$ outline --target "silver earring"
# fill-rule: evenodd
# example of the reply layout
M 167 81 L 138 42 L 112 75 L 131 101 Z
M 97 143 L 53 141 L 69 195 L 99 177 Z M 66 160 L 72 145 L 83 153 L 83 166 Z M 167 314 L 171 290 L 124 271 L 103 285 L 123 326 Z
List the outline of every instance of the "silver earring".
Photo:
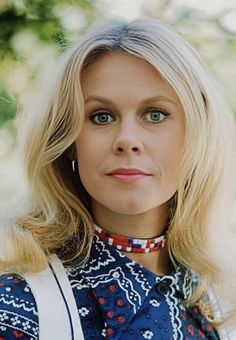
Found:
M 77 168 L 77 160 L 73 160 L 72 163 L 72 168 L 73 172 L 76 172 Z

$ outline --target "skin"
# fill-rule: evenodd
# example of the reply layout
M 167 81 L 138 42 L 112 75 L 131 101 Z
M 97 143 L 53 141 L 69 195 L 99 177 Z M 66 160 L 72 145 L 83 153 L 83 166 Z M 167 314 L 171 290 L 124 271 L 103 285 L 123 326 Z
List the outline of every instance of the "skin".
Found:
M 120 52 L 110 52 L 97 60 L 84 71 L 81 81 L 85 104 L 85 120 L 80 134 L 76 141 L 76 149 L 79 175 L 84 186 L 91 198 L 91 203 L 94 221 L 103 228 L 122 235 L 142 238 L 153 237 L 162 234 L 166 229 L 170 201 L 178 187 L 179 167 L 184 144 L 185 128 L 183 108 L 175 92 L 152 65 L 140 58 Z M 146 254 L 126 254 L 131 258 L 158 274 L 166 274 L 169 270 L 169 261 L 167 249 Z M 131 181 L 123 181 L 107 174 L 118 168 L 134 168 L 143 170 L 148 175 Z

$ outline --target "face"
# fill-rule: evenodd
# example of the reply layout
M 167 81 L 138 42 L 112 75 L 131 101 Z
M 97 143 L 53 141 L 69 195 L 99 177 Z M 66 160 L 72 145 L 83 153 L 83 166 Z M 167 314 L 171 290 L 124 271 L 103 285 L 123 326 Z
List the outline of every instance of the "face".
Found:
M 85 102 L 85 121 L 81 132 L 76 142 L 79 175 L 84 186 L 91 198 L 92 211 L 102 210 L 109 213 L 127 215 L 141 214 L 156 210 L 165 205 L 176 192 L 178 185 L 179 166 L 184 142 L 184 116 L 183 109 L 177 96 L 168 83 L 162 79 L 157 70 L 147 62 L 137 57 L 119 52 L 112 52 L 101 57 L 86 69 L 82 75 L 82 86 Z

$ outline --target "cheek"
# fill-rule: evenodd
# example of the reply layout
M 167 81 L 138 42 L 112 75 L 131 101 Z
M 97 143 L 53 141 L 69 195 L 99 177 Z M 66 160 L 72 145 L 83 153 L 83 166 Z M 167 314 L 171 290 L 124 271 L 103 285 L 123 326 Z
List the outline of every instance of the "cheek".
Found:
M 160 168 L 161 168 L 162 176 L 170 178 L 177 178 L 178 176 L 180 164 L 184 146 L 184 136 L 181 132 L 180 134 L 174 134 L 170 135 L 165 138 L 162 139 L 158 145 L 157 143 L 156 156 L 156 160 L 159 164 Z
M 76 142 L 76 153 L 79 167 L 79 171 L 81 178 L 81 180 L 86 179 L 92 174 L 94 175 L 99 168 L 105 156 L 106 158 L 108 152 L 105 147 L 106 144 L 101 136 L 99 139 L 94 137 L 91 138 L 90 134 L 84 132 L 80 134 L 80 135 Z
M 90 126 L 91 123 L 85 121 L 84 127 L 83 127 L 79 136 L 76 141 L 76 150 L 78 161 L 81 159 L 81 162 L 85 160 L 91 162 L 91 165 L 94 161 L 99 160 L 106 159 L 111 151 L 113 138 L 112 134 L 107 131 L 101 132 L 100 130 Z
M 78 162 L 82 163 L 89 157 L 87 157 L 92 150 L 94 149 L 93 140 L 90 136 L 89 138 L 89 134 L 86 128 L 84 127 L 81 132 L 79 136 L 76 141 L 76 151 Z

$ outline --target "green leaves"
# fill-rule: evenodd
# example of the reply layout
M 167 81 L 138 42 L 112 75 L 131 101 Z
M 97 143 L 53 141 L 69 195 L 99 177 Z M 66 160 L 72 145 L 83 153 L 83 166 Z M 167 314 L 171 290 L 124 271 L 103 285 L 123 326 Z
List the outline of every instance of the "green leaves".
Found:
M 0 126 L 4 124 L 7 120 L 13 119 L 16 113 L 16 105 L 12 97 L 7 93 L 5 89 L 1 88 L 0 89 Z
M 1 62 L 0 75 L 0 128 L 5 122 L 13 119 L 17 111 L 15 102 L 18 102 L 22 93 L 14 91 L 14 100 L 8 93 L 12 91 L 11 86 L 9 87 L 9 78 L 16 68 L 28 69 L 29 77 L 28 82 L 39 75 L 44 65 L 48 62 L 48 50 L 51 49 L 51 56 L 62 53 L 74 34 L 65 24 L 65 19 L 69 20 L 80 21 L 80 29 L 82 33 L 93 20 L 96 15 L 95 1 L 85 0 L 6 0 L 0 3 L 0 58 Z M 47 55 L 45 52 L 45 60 L 41 60 L 41 64 L 34 62 L 35 56 L 38 50 L 38 58 L 42 58 L 41 55 L 43 50 L 47 50 Z M 73 14 L 73 18 L 67 18 L 68 12 Z M 75 31 L 76 37 L 81 32 Z M 14 81 L 19 83 L 19 78 Z

